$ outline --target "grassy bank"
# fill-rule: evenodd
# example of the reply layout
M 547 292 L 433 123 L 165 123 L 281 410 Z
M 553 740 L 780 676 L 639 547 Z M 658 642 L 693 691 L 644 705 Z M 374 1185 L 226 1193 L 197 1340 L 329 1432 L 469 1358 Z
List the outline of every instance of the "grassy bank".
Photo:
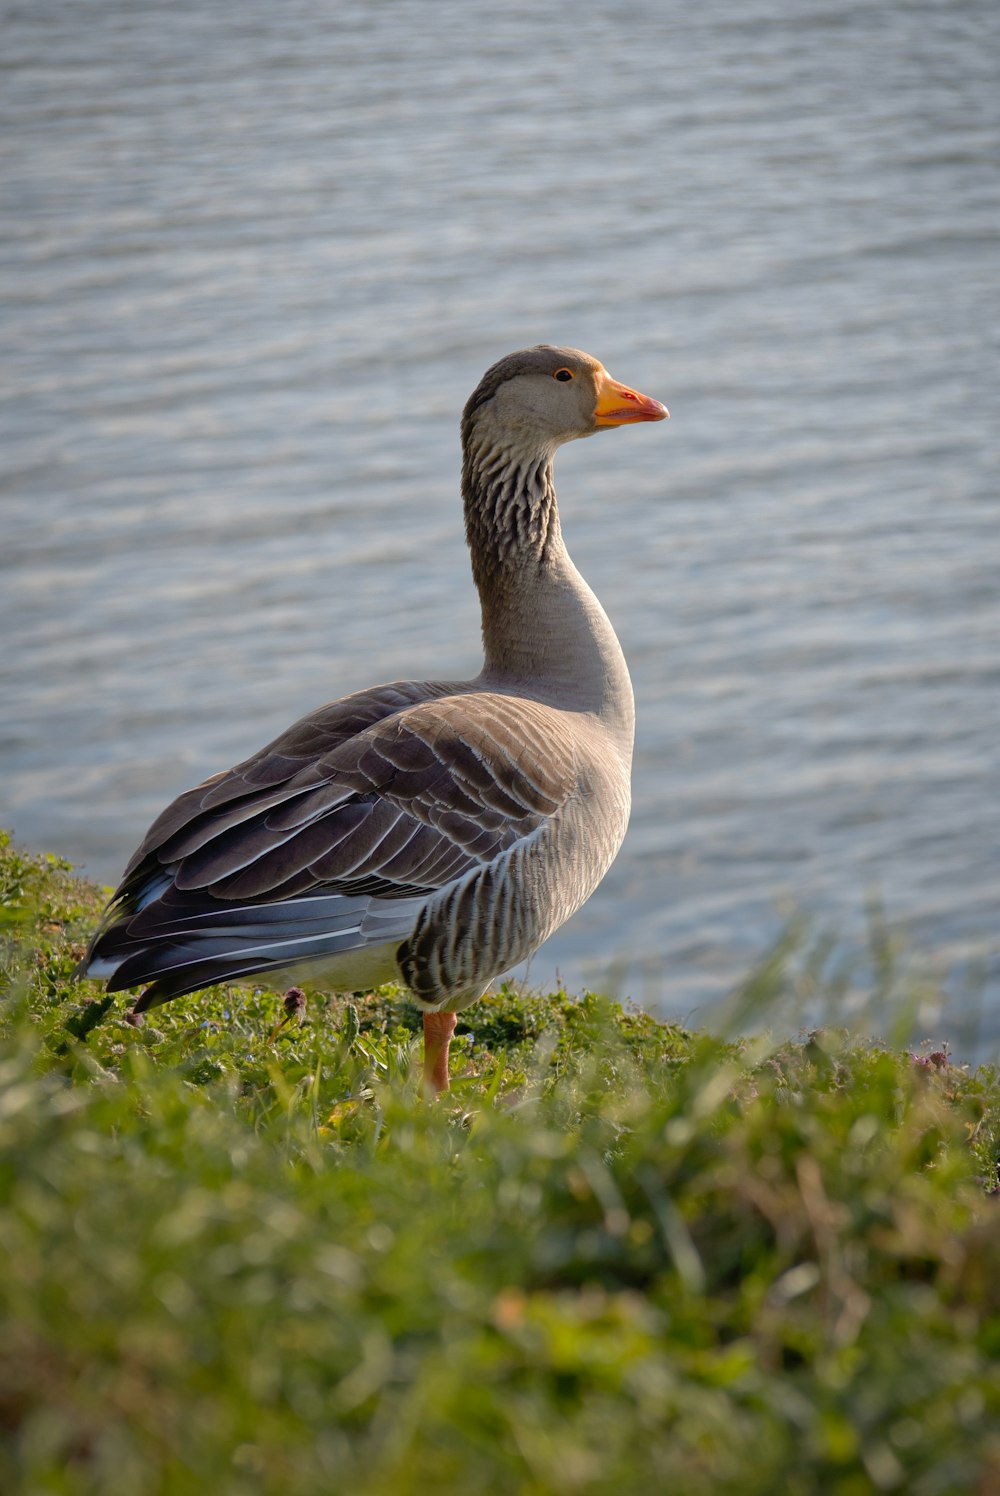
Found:
M 737 1493 L 994 1492 L 1000 1487 L 1000 1200 L 993 1197 L 1000 1149 L 1000 1077 L 826 1030 L 795 1043 L 721 1042 L 590 997 L 497 995 L 465 1014 L 452 1096 L 430 1106 L 418 1098 L 417 1015 L 396 993 L 310 1001 L 302 1023 L 276 993 L 223 988 L 158 1009 L 141 1028 L 125 1022 L 125 1004 L 68 978 L 102 898 L 56 859 L 28 859 L 6 846 L 0 855 L 0 986 L 0 1490 L 12 1493 L 247 1493 L 533 1493 Z M 748 1006 L 780 981 L 779 957 L 755 976 Z

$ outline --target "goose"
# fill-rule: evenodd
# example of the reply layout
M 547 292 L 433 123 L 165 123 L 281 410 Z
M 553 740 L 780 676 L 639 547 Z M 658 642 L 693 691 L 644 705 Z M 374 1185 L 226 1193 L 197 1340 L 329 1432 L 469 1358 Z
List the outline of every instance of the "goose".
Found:
M 541 344 L 503 357 L 487 371 L 465 406 L 461 426 L 465 531 L 482 612 L 483 667 L 474 679 L 392 682 L 348 695 L 304 716 L 258 753 L 182 794 L 158 816 L 126 868 L 76 974 L 106 982 L 109 993 L 144 987 L 131 1012 L 137 1015 L 208 985 L 260 976 L 350 993 L 395 980 L 407 988 L 424 1014 L 423 1085 L 431 1096 L 449 1088 L 449 1047 L 458 1012 L 482 997 L 493 979 L 526 958 L 592 894 L 620 849 L 629 816 L 634 707 L 629 671 L 610 620 L 571 560 L 562 537 L 551 466 L 559 445 L 604 430 L 667 418 L 666 406 L 614 380 L 598 360 L 576 349 Z

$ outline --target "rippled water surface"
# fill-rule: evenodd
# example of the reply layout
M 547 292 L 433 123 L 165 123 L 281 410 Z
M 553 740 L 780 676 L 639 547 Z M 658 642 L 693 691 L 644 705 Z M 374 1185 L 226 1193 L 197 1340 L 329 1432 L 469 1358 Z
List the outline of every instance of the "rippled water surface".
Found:
M 664 1012 L 695 1015 L 767 948 L 788 897 L 853 940 L 868 889 L 879 889 L 890 919 L 946 973 L 959 1006 L 971 971 L 985 977 L 986 1030 L 1000 1036 L 1000 518 L 997 500 L 997 265 L 1000 12 L 993 3 L 816 3 L 503 5 L 134 4 L 43 0 L 6 12 L 0 89 L 5 370 L 1 415 L 2 816 L 26 843 L 65 851 L 110 882 L 167 797 L 251 751 L 312 705 L 382 678 L 475 671 L 479 631 L 457 500 L 459 408 L 485 366 L 507 350 L 543 339 L 581 346 L 672 408 L 671 425 L 622 431 L 565 449 L 556 465 L 565 531 L 576 561 L 609 608 L 632 666 L 639 711 L 634 826 L 601 892 L 532 962 L 532 981 L 614 979 Z

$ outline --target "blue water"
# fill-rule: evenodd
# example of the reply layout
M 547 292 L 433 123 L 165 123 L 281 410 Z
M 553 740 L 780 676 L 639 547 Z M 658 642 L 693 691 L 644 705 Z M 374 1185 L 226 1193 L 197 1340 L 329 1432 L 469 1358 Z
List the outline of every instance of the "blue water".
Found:
M 925 1015 L 934 1036 L 982 1020 L 980 1037 L 1000 1039 L 1000 526 L 997 491 L 1000 10 L 991 3 L 803 3 L 472 5 L 171 5 L 45 0 L 6 13 L 0 88 L 5 369 L 0 424 L 1 817 L 26 844 L 65 851 L 109 883 L 168 797 L 253 750 L 312 705 L 382 678 L 475 671 L 479 629 L 457 504 L 457 414 L 484 367 L 507 350 L 541 340 L 578 345 L 672 408 L 670 426 L 621 431 L 564 450 L 556 467 L 565 531 L 574 556 L 614 619 L 633 670 L 639 713 L 634 822 L 621 857 L 594 900 L 533 959 L 532 982 L 613 983 L 662 1012 L 697 1017 L 769 946 L 792 902 L 855 944 L 869 891 L 950 995 L 945 1012 Z

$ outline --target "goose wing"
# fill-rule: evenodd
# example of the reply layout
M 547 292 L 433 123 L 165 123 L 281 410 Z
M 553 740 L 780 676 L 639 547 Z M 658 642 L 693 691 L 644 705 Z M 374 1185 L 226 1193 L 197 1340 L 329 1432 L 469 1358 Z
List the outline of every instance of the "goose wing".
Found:
M 398 686 L 348 699 L 301 721 L 253 759 L 181 796 L 155 823 L 127 870 L 83 966 L 92 975 L 108 976 L 110 992 L 152 981 L 139 1006 L 146 1007 L 212 982 L 406 938 L 428 900 L 475 868 L 493 863 L 559 813 L 578 784 L 573 736 L 564 714 L 533 700 L 483 692 L 451 694 L 406 704 Z M 397 705 L 376 718 L 377 706 Z

